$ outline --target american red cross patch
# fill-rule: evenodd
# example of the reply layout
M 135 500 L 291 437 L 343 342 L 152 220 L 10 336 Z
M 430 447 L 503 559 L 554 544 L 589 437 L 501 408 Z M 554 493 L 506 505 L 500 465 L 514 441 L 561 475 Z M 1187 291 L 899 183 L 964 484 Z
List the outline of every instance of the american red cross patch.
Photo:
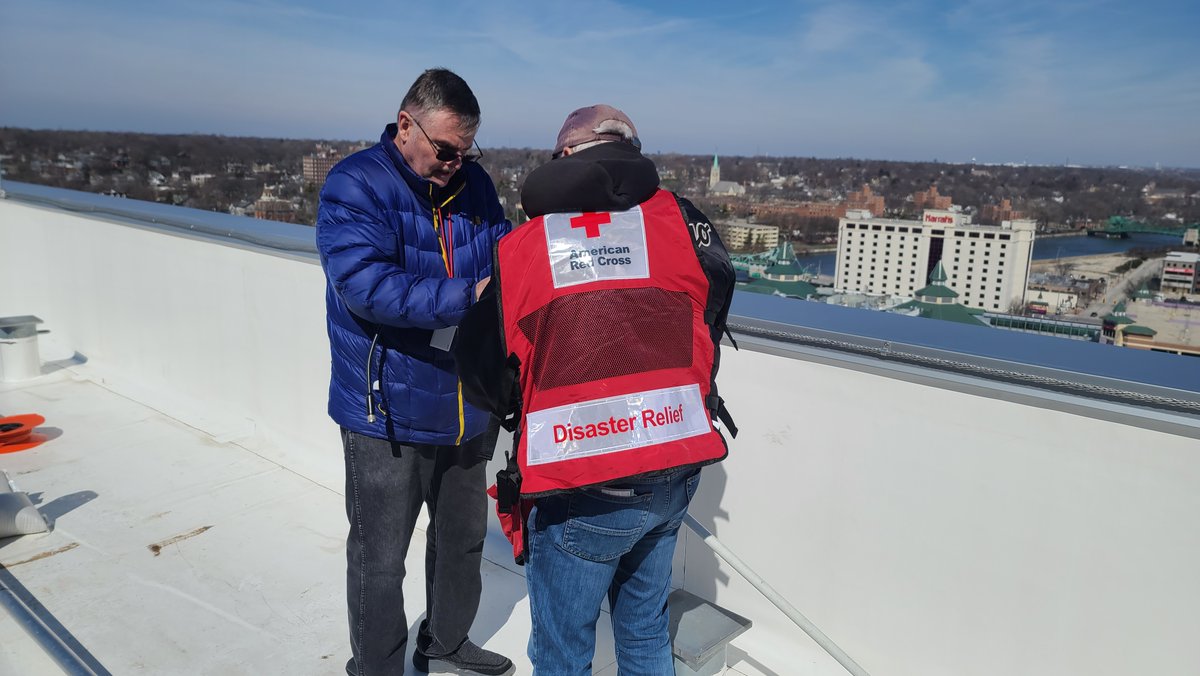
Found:
M 644 219 L 641 207 L 635 207 L 631 210 L 620 212 L 597 212 L 549 214 L 544 217 L 549 258 L 555 289 L 602 280 L 635 279 L 649 278 L 649 271 Z

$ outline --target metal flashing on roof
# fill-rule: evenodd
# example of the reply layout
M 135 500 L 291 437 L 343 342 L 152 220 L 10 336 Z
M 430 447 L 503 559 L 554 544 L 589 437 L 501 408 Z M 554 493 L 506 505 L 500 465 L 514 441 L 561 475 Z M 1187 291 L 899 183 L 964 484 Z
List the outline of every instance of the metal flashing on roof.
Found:
M 178 206 L 17 182 L 5 181 L 6 199 L 72 211 L 167 233 L 221 241 L 270 253 L 283 254 L 316 260 L 315 227 L 253 218 Z
M 800 303 L 787 299 L 760 295 L 736 294 L 729 323 L 735 335 L 758 336 L 778 343 L 826 349 L 876 359 L 1063 392 L 1137 406 L 1200 415 L 1200 361 L 1142 350 L 1123 350 L 1104 345 L 948 322 L 939 323 L 934 331 L 926 319 L 812 303 Z

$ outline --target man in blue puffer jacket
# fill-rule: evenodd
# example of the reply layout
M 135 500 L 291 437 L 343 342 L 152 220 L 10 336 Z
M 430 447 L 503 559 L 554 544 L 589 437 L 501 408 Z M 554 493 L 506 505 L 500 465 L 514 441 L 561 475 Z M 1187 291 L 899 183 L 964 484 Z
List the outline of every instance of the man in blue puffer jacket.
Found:
M 421 75 L 406 94 L 395 124 L 387 125 L 379 144 L 344 159 L 329 173 L 320 198 L 316 240 L 327 279 L 327 321 L 332 357 L 329 414 L 341 428 L 346 467 L 346 505 L 350 526 L 347 542 L 347 585 L 352 654 L 346 672 L 360 676 L 403 673 L 408 629 L 401 586 L 406 553 L 422 503 L 428 507 L 426 570 L 426 618 L 419 627 L 413 662 L 421 670 L 444 668 L 484 674 L 505 674 L 513 669 L 509 659 L 478 647 L 467 638 L 481 598 L 480 564 L 486 525 L 485 468 L 498 432 L 490 416 L 464 402 L 450 346 L 456 326 L 490 275 L 494 243 L 512 227 L 505 218 L 491 179 L 475 161 L 481 154 L 473 141 L 481 119 L 477 100 L 464 80 L 446 69 L 430 69 Z

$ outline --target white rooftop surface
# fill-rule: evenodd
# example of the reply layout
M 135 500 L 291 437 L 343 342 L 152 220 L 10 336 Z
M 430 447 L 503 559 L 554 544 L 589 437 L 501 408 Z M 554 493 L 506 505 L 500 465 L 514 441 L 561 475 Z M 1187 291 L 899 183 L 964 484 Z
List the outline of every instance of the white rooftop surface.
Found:
M 0 466 L 56 523 L 51 533 L 0 539 L 0 563 L 104 668 L 114 674 L 342 674 L 349 654 L 344 599 L 345 512 L 342 495 L 235 443 L 225 443 L 87 379 L 87 365 L 53 373 L 21 385 L 0 385 L 0 414 L 35 411 L 47 417 L 42 430 L 60 435 L 34 449 L 0 456 Z M 471 635 L 476 642 L 512 657 L 520 675 L 533 671 L 524 650 L 529 626 L 524 580 L 511 560 L 509 544 L 490 529 L 483 566 L 483 601 Z M 0 674 L 53 674 L 61 671 L 6 613 L 0 613 Z M 411 633 L 420 621 L 423 601 L 424 540 L 420 531 L 412 540 L 405 586 Z M 617 673 L 607 614 L 601 616 L 595 670 L 600 675 Z M 727 673 L 759 674 L 749 657 L 732 648 L 746 670 Z
M 742 317 L 795 317 L 795 337 L 766 326 L 737 333 L 741 349 L 722 352 L 721 389 L 741 429 L 726 461 L 708 468 L 689 512 L 870 673 L 879 676 L 1013 676 L 1200 674 L 1200 575 L 1200 453 L 1200 362 L 1194 359 L 950 324 L 937 329 L 923 320 L 739 293 Z M 0 540 L 0 582 L 30 594 L 112 674 L 340 674 L 348 654 L 343 595 L 345 526 L 341 453 L 336 428 L 324 413 L 328 382 L 323 273 L 314 258 L 255 243 L 264 238 L 311 245 L 306 228 L 64 191 L 48 203 L 27 185 L 28 200 L 0 199 L 0 248 L 23 252 L 0 263 L 0 315 L 36 315 L 42 319 L 41 356 L 60 370 L 17 385 L 0 385 L 0 414 L 41 413 L 57 436 L 38 449 L 0 457 L 0 463 L 59 525 L 53 534 Z M 676 553 L 674 583 L 755 623 L 729 651 L 737 674 L 839 676 L 847 672 L 697 537 L 684 531 Z M 524 675 L 528 616 L 524 583 L 493 517 L 485 546 L 484 599 L 472 638 L 514 658 Z M 0 674 L 58 674 L 32 640 L 0 611 Z M 409 626 L 420 621 L 423 547 L 419 535 L 410 550 Z M 601 618 L 596 674 L 615 674 L 607 618 Z

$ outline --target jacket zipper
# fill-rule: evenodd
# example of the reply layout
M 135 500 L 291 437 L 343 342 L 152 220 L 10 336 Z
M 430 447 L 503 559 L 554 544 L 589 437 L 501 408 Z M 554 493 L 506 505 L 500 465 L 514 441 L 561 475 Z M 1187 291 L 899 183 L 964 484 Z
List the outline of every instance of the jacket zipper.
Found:
M 443 221 L 441 210 L 453 200 L 462 190 L 465 186 L 465 181 L 454 193 L 439 205 L 435 204 L 433 200 L 433 184 L 429 186 L 430 201 L 432 209 L 432 223 L 448 278 L 453 278 L 453 245 L 452 222 L 448 215 Z M 454 446 L 460 445 L 465 434 L 465 419 L 464 400 L 462 392 L 462 380 L 456 376 L 457 411 L 458 415 L 458 433 Z

